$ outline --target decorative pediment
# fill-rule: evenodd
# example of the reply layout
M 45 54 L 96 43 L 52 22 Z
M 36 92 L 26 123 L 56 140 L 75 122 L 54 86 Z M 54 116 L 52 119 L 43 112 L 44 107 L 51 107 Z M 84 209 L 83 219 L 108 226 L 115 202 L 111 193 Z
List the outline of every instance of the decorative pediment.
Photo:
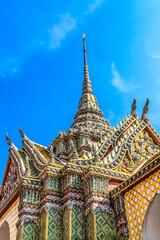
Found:
M 2 192 L 3 198 L 2 196 L 2 201 L 5 201 L 11 194 L 14 190 L 14 189 L 16 186 L 19 180 L 18 170 L 14 162 L 10 159 L 9 158 L 8 167 L 8 168 L 5 174 L 5 175 L 2 185 Z
M 136 169 L 140 169 L 138 168 L 145 163 L 156 154 L 160 151 L 160 144 L 153 134 L 151 135 L 151 134 L 146 127 L 133 139 L 130 148 L 130 154 L 129 151 L 127 151 L 123 159 L 119 165 L 116 169 L 117 171 L 131 174 L 132 173 L 136 171 Z
M 141 132 L 140 132 L 138 136 L 132 141 L 131 148 L 131 155 L 134 162 L 139 165 L 139 163 L 141 163 L 147 160 L 148 159 L 150 159 L 153 155 L 157 154 L 160 150 L 160 143 L 153 138 L 154 137 L 149 134 L 151 133 L 148 133 L 147 129 L 145 129 Z

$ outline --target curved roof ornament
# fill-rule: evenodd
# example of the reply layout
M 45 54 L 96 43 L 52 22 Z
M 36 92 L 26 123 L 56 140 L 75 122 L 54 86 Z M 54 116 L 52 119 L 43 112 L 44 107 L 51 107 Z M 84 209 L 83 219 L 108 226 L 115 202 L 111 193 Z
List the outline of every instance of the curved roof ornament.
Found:
M 149 107 L 149 99 L 148 97 L 145 105 L 143 109 L 143 113 L 142 114 L 141 119 L 143 122 L 143 120 L 147 122 L 148 120 L 147 114 Z
M 24 133 L 21 129 L 19 125 L 19 131 L 22 138 L 24 138 L 25 134 Z
M 9 146 L 11 146 L 12 142 L 9 138 L 8 135 L 8 133 L 6 133 L 6 139 Z
M 132 115 L 135 117 L 137 117 L 136 109 L 137 107 L 137 102 L 135 97 L 132 105 L 131 114 Z

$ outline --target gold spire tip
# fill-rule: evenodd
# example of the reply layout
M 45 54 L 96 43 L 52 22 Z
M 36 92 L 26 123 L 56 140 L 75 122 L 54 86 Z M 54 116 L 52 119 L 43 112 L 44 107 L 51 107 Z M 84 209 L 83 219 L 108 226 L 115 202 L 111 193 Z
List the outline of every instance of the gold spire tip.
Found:
M 86 36 L 83 32 L 82 38 L 85 39 Z

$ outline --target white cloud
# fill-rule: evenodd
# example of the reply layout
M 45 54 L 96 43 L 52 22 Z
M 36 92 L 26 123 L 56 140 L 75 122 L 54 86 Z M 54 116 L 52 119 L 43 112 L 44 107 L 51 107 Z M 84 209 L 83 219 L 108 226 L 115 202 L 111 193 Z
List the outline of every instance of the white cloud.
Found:
M 104 1 L 105 0 L 96 0 L 94 1 L 90 4 L 89 5 L 88 10 L 89 8 L 88 13 L 91 13 L 95 11 Z
M 62 40 L 64 40 L 69 33 L 74 29 L 76 28 L 77 21 L 79 20 L 79 17 L 76 18 L 72 17 L 70 13 L 68 13 L 60 15 L 60 20 L 58 24 L 54 24 L 49 30 L 50 40 L 50 47 L 52 50 L 55 49 L 60 46 Z M 93 2 L 88 5 L 88 10 L 86 13 L 82 14 L 82 18 L 86 15 L 84 14 L 89 14 L 97 10 L 97 8 L 105 1 L 103 0 L 94 0 Z
M 147 55 L 150 57 L 154 59 L 156 59 L 160 60 L 160 55 L 158 54 L 156 54 L 152 52 L 148 52 Z
M 151 58 L 158 59 L 160 60 L 160 56 L 156 55 L 150 55 Z
M 134 83 L 128 82 L 127 82 L 122 78 L 117 70 L 116 71 L 115 65 L 116 64 L 112 63 L 112 74 L 113 76 L 112 81 L 112 85 L 118 89 L 123 92 L 128 92 L 138 87 L 139 86 L 132 84 Z
M 50 38 L 50 47 L 51 49 L 55 49 L 60 46 L 62 40 L 64 40 L 68 33 L 69 33 L 74 29 L 76 28 L 77 19 L 73 18 L 69 13 L 67 13 L 60 16 L 61 18 L 59 23 L 58 24 L 54 24 L 49 30 Z
M 46 50 L 50 49 L 53 50 L 57 48 L 61 45 L 61 43 L 71 31 L 75 29 L 78 21 L 80 22 L 80 21 L 84 19 L 86 14 L 89 14 L 95 11 L 105 0 L 93 0 L 91 4 L 87 4 L 88 13 L 84 12 L 80 15 L 80 13 L 77 14 L 76 18 L 72 17 L 70 13 L 67 13 L 60 15 L 60 19 L 59 22 L 52 24 L 50 28 L 47 33 L 47 38 L 43 40 L 43 37 L 40 37 L 40 40 L 32 39 L 29 45 L 27 41 L 27 43 L 21 52 L 21 54 L 10 56 L 9 56 L 5 59 L 3 59 L 3 62 L 0 62 L 0 77 L 5 79 L 8 75 L 12 75 L 18 72 L 25 61 L 24 58 L 30 53 L 34 50 L 37 49 L 42 48 L 42 47 Z

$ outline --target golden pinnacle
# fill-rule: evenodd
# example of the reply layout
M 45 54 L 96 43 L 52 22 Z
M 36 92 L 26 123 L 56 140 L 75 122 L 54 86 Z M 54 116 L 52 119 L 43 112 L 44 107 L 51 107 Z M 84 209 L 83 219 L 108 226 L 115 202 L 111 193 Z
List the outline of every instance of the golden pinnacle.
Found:
M 85 37 L 86 37 L 84 33 L 83 32 L 82 38 L 85 39 Z

